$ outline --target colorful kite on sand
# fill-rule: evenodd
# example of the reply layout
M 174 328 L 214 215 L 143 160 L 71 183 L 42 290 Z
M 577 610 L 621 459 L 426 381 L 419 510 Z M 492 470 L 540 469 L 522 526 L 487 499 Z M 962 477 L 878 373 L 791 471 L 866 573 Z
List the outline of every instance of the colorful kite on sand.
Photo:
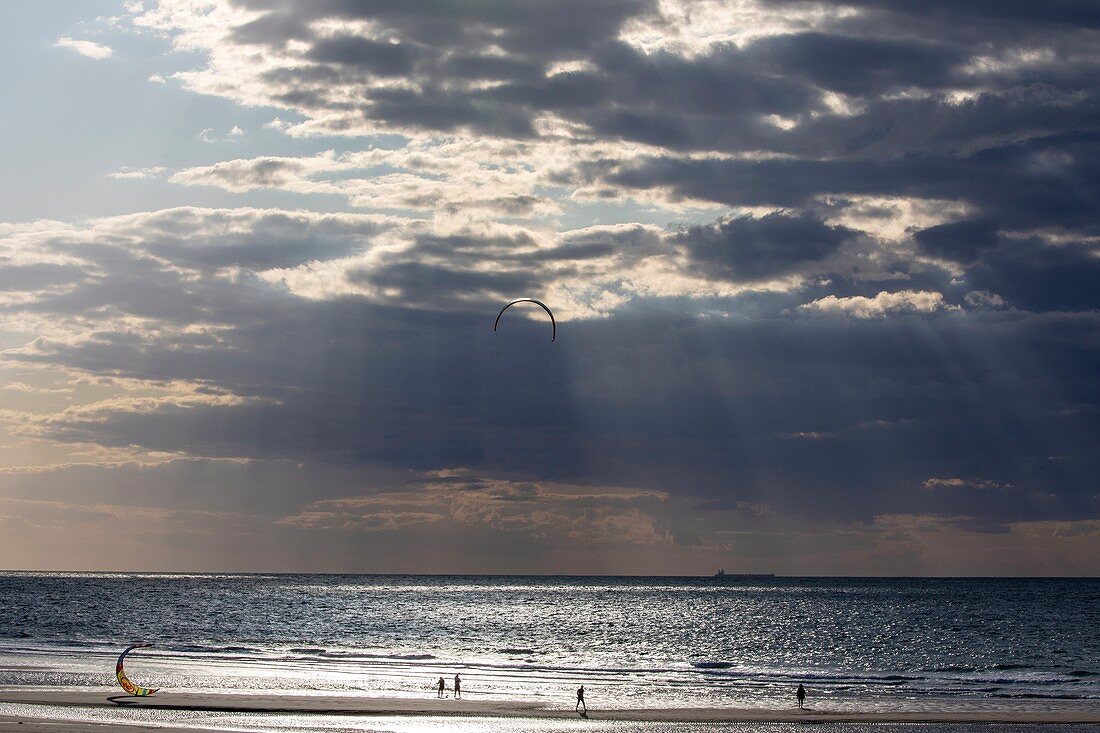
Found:
M 116 666 L 116 677 L 120 685 L 128 694 L 136 696 L 148 696 L 157 692 L 159 688 L 147 688 L 136 685 L 126 676 L 124 668 L 124 660 L 127 654 L 134 649 L 153 646 L 151 643 L 142 643 L 130 646 L 123 651 L 119 657 Z

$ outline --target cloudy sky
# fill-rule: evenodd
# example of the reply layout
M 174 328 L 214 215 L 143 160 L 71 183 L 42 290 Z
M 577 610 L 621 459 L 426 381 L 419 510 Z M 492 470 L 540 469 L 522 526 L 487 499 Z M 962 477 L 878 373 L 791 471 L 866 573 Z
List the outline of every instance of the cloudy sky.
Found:
M 816 574 L 1100 574 L 1100 7 L 1085 0 L 852 0 L 842 3 L 771 0 L 436 0 L 414 3 L 386 0 L 119 0 L 0 4 L 0 161 L 0 567 L 33 569 L 710 574 L 716 570 Z M 491 330 L 499 306 L 521 296 L 543 299 L 558 315 L 557 342 L 538 308 L 516 306 Z

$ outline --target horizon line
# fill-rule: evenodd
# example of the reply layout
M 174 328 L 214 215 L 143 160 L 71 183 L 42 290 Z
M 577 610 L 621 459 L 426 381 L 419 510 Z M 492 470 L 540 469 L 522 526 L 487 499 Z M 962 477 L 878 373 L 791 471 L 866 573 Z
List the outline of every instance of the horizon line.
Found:
M 34 574 L 143 575 L 213 576 L 222 575 L 245 576 L 298 576 L 302 575 L 339 576 L 416 577 L 507 578 L 636 578 L 659 579 L 718 579 L 716 575 L 679 574 L 587 573 L 521 573 L 420 572 L 262 571 L 192 570 L 146 570 L 0 569 L 0 575 L 11 574 Z M 946 580 L 1100 580 L 1100 575 L 941 575 L 811 574 L 798 575 L 774 573 L 731 573 L 727 572 L 722 579 L 762 579 L 766 578 L 790 580 L 805 579 L 827 579 Z

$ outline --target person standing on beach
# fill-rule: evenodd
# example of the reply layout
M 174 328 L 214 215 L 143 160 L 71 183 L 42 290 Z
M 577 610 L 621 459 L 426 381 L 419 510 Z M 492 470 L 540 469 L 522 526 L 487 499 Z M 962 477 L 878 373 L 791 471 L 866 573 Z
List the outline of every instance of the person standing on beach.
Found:
M 444 698 L 445 682 L 443 677 L 441 676 L 438 681 L 437 686 L 437 698 Z
M 803 685 L 800 683 L 797 688 L 796 695 L 798 706 L 799 709 L 803 709 L 805 696 L 806 696 L 806 691 Z
M 460 678 L 457 673 L 454 678 L 454 697 L 457 699 L 461 697 L 461 682 Z
M 582 684 L 578 689 L 576 694 L 577 696 L 577 702 L 575 708 L 575 710 L 586 716 L 587 712 L 584 696 L 584 688 Z

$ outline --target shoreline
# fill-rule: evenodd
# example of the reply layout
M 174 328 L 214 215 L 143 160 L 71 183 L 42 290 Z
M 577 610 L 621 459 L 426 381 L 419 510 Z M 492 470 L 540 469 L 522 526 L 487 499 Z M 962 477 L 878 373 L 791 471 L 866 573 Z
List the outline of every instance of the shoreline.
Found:
M 23 705 L 124 710 L 150 710 L 219 713 L 251 713 L 353 716 L 525 718 L 549 720 L 575 719 L 581 717 L 569 707 L 555 708 L 520 700 L 468 700 L 330 695 L 293 695 L 208 692 L 168 692 L 149 697 L 133 697 L 111 691 L 31 689 L 0 690 L 0 703 Z M 588 719 L 616 722 L 721 723 L 956 723 L 1100 724 L 1100 702 L 1090 703 L 1074 703 L 1037 705 L 1023 702 L 994 709 L 984 706 L 969 710 L 943 707 L 918 710 L 878 711 L 832 710 L 822 707 L 780 709 L 717 707 L 589 709 Z M 48 717 L 20 716 L 0 716 L 0 732 L 10 725 L 44 722 Z M 120 725 L 87 721 L 92 730 Z M 140 723 L 134 723 L 135 730 L 148 728 Z M 63 723 L 67 726 L 85 723 Z

